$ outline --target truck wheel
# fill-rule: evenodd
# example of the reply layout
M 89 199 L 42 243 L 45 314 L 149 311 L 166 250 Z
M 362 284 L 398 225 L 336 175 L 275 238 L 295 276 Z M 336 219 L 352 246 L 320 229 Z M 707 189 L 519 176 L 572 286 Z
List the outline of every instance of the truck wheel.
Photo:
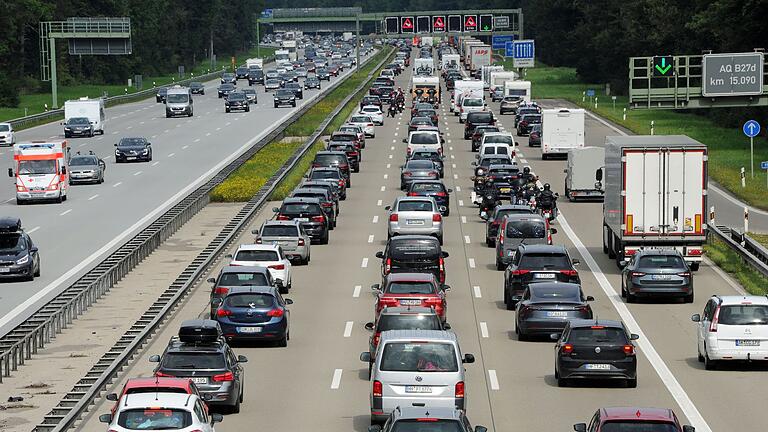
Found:
M 626 264 L 625 265 L 624 259 L 624 255 L 623 246 L 619 240 L 618 242 L 614 240 L 615 252 L 614 252 L 616 260 L 617 267 L 622 270 Z
M 607 238 L 608 242 L 607 249 L 608 247 L 607 253 L 609 258 L 612 259 L 616 258 L 613 236 L 612 233 L 606 233 Z
M 700 263 L 696 262 L 690 264 L 690 269 L 693 271 L 698 271 L 700 267 Z

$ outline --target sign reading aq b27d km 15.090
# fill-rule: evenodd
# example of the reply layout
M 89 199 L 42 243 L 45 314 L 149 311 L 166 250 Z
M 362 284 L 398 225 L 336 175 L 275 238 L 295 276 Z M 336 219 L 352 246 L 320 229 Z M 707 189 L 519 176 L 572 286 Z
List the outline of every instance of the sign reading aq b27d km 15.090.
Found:
M 763 53 L 754 52 L 752 53 L 717 54 L 704 54 L 702 68 L 702 95 L 706 97 L 725 96 L 736 96 L 759 95 L 763 93 L 763 68 L 764 62 Z

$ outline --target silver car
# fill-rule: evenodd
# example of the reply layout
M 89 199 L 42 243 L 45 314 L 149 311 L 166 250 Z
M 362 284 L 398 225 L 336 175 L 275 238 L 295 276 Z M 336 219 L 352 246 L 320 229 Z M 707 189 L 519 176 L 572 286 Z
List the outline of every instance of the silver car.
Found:
M 431 197 L 412 197 L 406 196 L 397 198 L 392 206 L 386 206 L 385 209 L 388 210 L 388 237 L 399 235 L 427 235 L 436 237 L 442 245 L 443 241 L 443 229 L 442 216 L 435 200 Z
M 551 235 L 556 233 L 556 229 L 550 227 L 547 219 L 537 214 L 507 214 L 502 220 L 498 229 L 496 240 L 496 266 L 498 270 L 504 270 L 512 260 L 520 243 L 530 244 L 552 244 Z
M 255 243 L 260 244 L 270 244 L 279 245 L 288 259 L 292 261 L 297 261 L 303 264 L 307 264 L 310 262 L 311 254 L 310 248 L 311 238 L 303 229 L 300 222 L 296 220 L 271 220 L 263 223 L 259 230 L 253 230 L 252 233 L 256 236 Z
M 86 155 L 82 155 L 78 153 L 69 160 L 70 170 L 69 184 L 88 183 L 94 183 L 98 184 L 104 182 L 104 174 L 106 167 L 105 162 L 92 153 Z

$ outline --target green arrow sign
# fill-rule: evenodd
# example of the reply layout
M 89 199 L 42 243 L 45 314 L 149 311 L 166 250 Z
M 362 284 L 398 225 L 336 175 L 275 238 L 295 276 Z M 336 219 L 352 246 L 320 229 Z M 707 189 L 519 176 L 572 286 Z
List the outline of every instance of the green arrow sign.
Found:
M 672 56 L 654 56 L 653 59 L 654 70 L 653 71 L 653 75 L 658 76 L 666 76 L 670 75 L 673 68 L 673 63 L 674 61 Z
M 671 64 L 666 64 L 666 58 L 662 58 L 661 61 L 661 65 L 656 65 L 655 67 L 662 75 L 667 73 L 672 66 Z

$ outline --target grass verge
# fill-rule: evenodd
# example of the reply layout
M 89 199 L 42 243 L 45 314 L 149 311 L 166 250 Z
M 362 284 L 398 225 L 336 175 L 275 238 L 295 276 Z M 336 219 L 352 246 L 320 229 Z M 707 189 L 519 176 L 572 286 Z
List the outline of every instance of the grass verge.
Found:
M 212 202 L 244 202 L 250 200 L 266 182 L 303 144 L 303 140 L 299 139 L 294 142 L 276 141 L 268 144 L 218 186 L 211 191 L 210 198 Z M 310 136 L 320 124 L 351 91 L 355 89 L 384 57 L 391 54 L 391 50 L 385 49 L 377 54 L 364 66 L 333 91 L 326 96 L 285 130 L 284 135 L 288 137 Z M 311 147 L 273 193 L 270 199 L 280 200 L 289 195 L 303 177 L 316 153 L 324 147 L 324 141 L 318 140 Z M 333 130 L 344 121 L 362 96 L 365 89 L 353 98 L 330 124 L 326 130 Z
M 750 294 L 757 295 L 763 295 L 768 294 L 768 279 L 745 263 L 727 244 L 711 236 L 710 239 L 705 246 L 706 256 L 722 269 L 736 279 Z
M 659 135 L 687 135 L 707 145 L 709 149 L 709 174 L 711 179 L 721 185 L 740 199 L 755 207 L 768 209 L 768 187 L 766 187 L 766 174 L 759 169 L 760 161 L 768 161 L 768 139 L 764 136 L 755 138 L 755 178 L 749 176 L 750 152 L 749 140 L 744 136 L 740 128 L 730 128 L 720 127 L 707 118 L 682 111 L 662 110 L 627 110 L 627 118 L 623 121 L 623 108 L 628 105 L 628 97 L 619 95 L 614 103 L 603 91 L 604 85 L 580 82 L 574 68 L 548 67 L 537 64 L 536 68 L 528 69 L 526 78 L 532 82 L 532 93 L 536 99 L 564 99 L 590 110 L 601 116 L 638 134 L 650 134 L 650 122 L 654 120 L 654 134 Z M 597 96 L 597 109 L 593 99 L 588 97 L 583 100 L 583 93 L 588 89 L 594 89 Z M 740 181 L 740 167 L 745 167 L 747 172 L 746 187 L 742 189 Z M 511 70 L 511 61 L 506 67 Z M 593 145 L 602 143 L 587 143 Z

